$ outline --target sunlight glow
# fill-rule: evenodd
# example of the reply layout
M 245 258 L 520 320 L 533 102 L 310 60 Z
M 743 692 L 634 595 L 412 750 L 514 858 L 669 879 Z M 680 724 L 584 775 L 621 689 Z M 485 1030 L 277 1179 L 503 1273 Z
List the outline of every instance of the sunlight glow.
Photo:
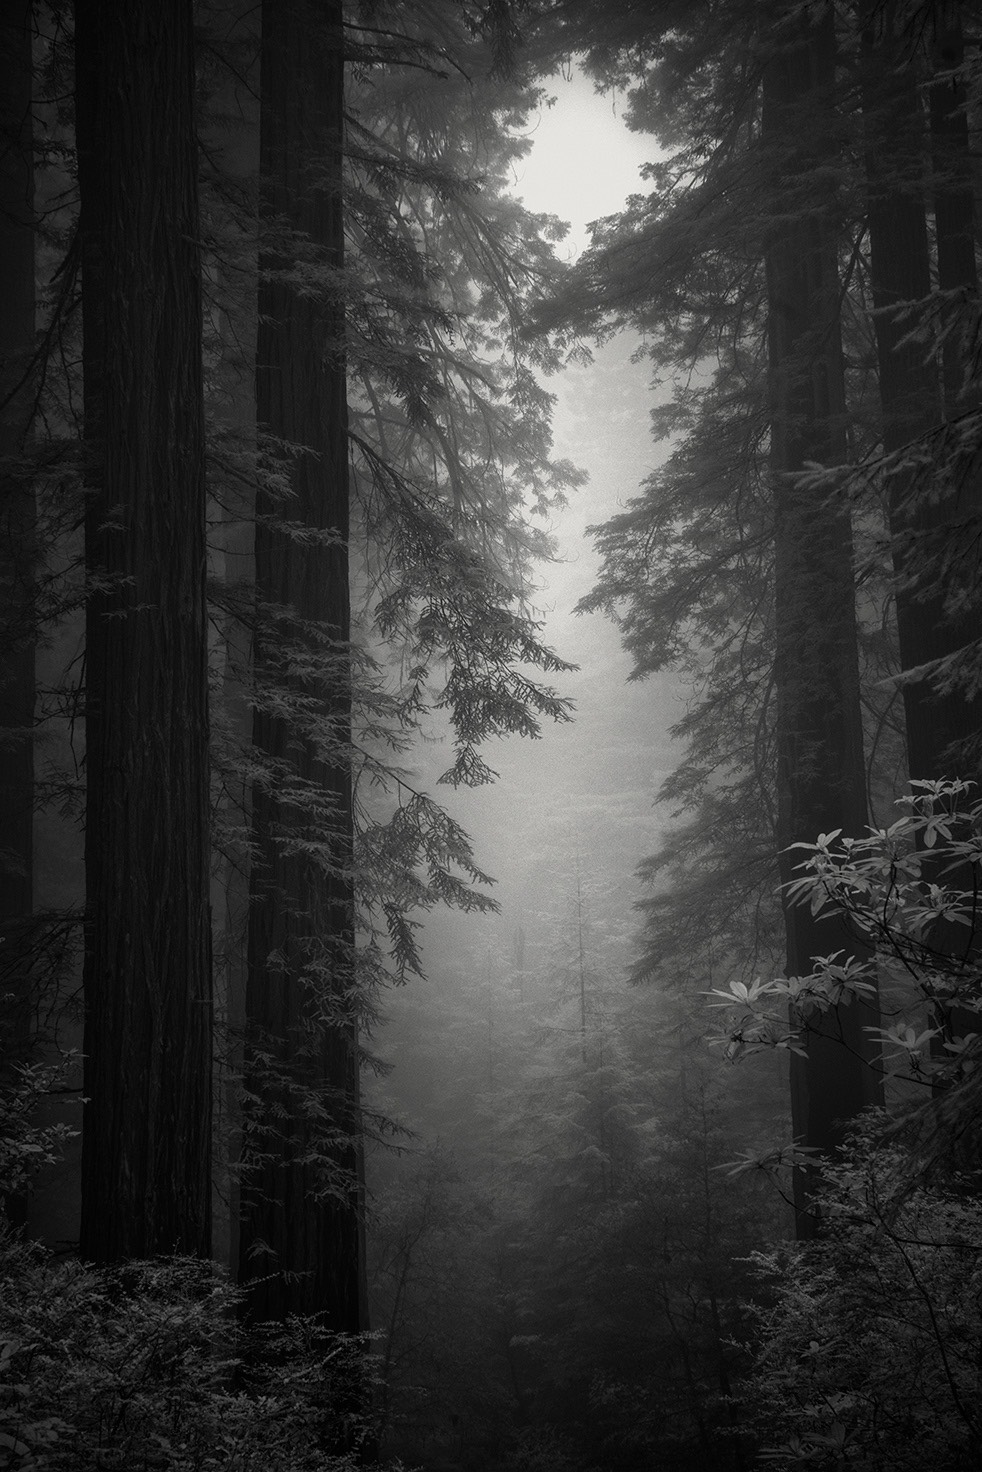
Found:
M 629 193 L 647 192 L 639 173 L 641 166 L 659 153 L 654 138 L 630 132 L 622 119 L 626 101 L 623 94 L 598 95 L 591 80 L 575 69 L 571 75 L 558 74 L 548 80 L 548 93 L 556 99 L 552 107 L 543 107 L 528 134 L 535 140 L 532 151 L 516 172 L 515 192 L 534 210 L 554 214 L 571 223 L 570 232 L 560 249 L 575 258 L 589 243 L 588 223 L 621 210 Z

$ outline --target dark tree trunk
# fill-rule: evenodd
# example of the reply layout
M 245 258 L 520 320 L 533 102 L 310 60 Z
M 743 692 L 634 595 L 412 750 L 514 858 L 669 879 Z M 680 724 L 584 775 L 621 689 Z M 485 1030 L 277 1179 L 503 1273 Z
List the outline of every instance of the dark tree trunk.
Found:
M 87 754 L 85 1011 L 81 1253 L 94 1262 L 176 1251 L 207 1255 L 210 1248 L 211 1038 L 207 656 L 205 597 L 205 504 L 200 275 L 191 0 L 79 0 L 76 11 L 77 121 L 82 212 L 86 475 L 86 557 L 91 586 L 87 608 L 86 701 Z
M 950 331 L 943 346 L 941 378 L 926 343 L 903 341 L 915 324 L 904 305 L 928 300 L 932 289 L 930 240 L 924 185 L 927 144 L 918 72 L 908 58 L 893 7 L 875 11 L 864 33 L 864 92 L 871 276 L 879 375 L 883 450 L 889 455 L 913 447 L 890 476 L 888 511 L 893 538 L 899 654 L 903 670 L 915 670 L 953 654 L 978 638 L 976 613 L 953 614 L 945 605 L 945 596 L 977 584 L 976 524 L 982 512 L 982 477 L 977 454 L 956 456 L 947 490 L 940 488 L 930 436 L 949 420 L 973 406 L 965 391 L 968 356 L 962 332 Z M 957 78 L 935 82 L 929 89 L 930 142 L 938 283 L 942 292 L 978 296 L 974 227 L 975 207 L 964 86 Z M 903 691 L 910 778 L 979 778 L 978 742 L 982 736 L 982 697 L 967 698 L 964 690 L 939 691 L 930 675 L 905 682 Z M 957 5 L 937 6 L 932 63 L 936 71 L 949 72 L 960 67 L 964 52 Z M 939 1063 L 951 1062 L 945 1043 L 976 1028 L 970 1013 L 938 1005 L 933 1019 L 939 1030 L 931 1049 Z M 941 920 L 932 927 L 930 943 L 945 955 L 962 956 L 969 939 L 962 928 Z M 955 887 L 973 888 L 971 871 L 935 873 L 926 853 L 924 876 Z
M 261 110 L 262 209 L 265 244 L 261 268 L 257 357 L 257 419 L 272 444 L 286 445 L 278 465 L 289 494 L 261 487 L 256 516 L 257 632 L 255 662 L 260 694 L 253 733 L 257 759 L 266 773 L 254 786 L 253 860 L 246 1009 L 246 1169 L 242 1192 L 240 1279 L 248 1285 L 250 1311 L 258 1320 L 320 1312 L 336 1330 L 355 1331 L 361 1326 L 357 1043 L 353 970 L 352 815 L 350 743 L 347 420 L 343 306 L 338 270 L 343 265 L 342 200 L 343 59 L 341 5 L 306 6 L 299 0 L 269 0 L 263 7 Z M 302 257 L 311 290 L 288 277 Z M 286 521 L 306 529 L 301 538 L 285 529 Z
M 975 229 L 974 163 L 970 146 L 966 87 L 961 71 L 966 56 L 958 0 L 949 0 L 935 6 L 935 33 L 932 59 L 934 72 L 942 77 L 929 90 L 934 210 L 936 225 L 938 282 L 941 292 L 964 293 L 969 300 L 977 298 L 978 288 Z M 956 331 L 948 335 L 942 351 L 945 405 L 949 418 L 968 407 L 965 395 L 969 350 L 963 334 Z
M 935 363 L 925 342 L 905 341 L 914 326 L 908 304 L 927 300 L 931 291 L 931 258 L 923 182 L 927 143 L 917 73 L 891 28 L 894 19 L 891 7 L 877 13 L 864 35 L 864 108 L 866 119 L 870 259 L 885 453 L 895 453 L 941 427 L 944 399 L 953 411 L 965 369 L 959 344 L 952 338 L 944 355 L 944 398 Z M 959 525 L 979 509 L 975 478 L 964 475 L 956 492 L 938 497 L 930 444 L 920 464 L 915 453 L 889 477 L 890 530 L 896 541 L 897 613 L 900 660 L 904 670 L 914 670 L 953 653 L 978 636 L 976 628 L 947 614 L 937 569 L 924 568 L 959 532 Z M 976 290 L 972 197 L 968 177 L 967 132 L 951 110 L 959 99 L 932 87 L 932 139 L 937 178 L 938 269 L 942 288 Z M 982 726 L 982 699 L 967 700 L 962 691 L 940 694 L 929 677 L 909 681 L 903 688 L 910 777 L 917 779 L 978 775 L 976 770 L 959 769 L 957 752 Z
M 29 946 L 32 910 L 33 836 L 33 732 L 35 691 L 34 566 L 35 502 L 31 480 L 16 466 L 31 424 L 33 376 L 30 370 L 35 328 L 34 236 L 32 104 L 32 6 L 29 0 L 4 0 L 0 8 L 0 280 L 3 284 L 3 304 L 0 308 L 0 611 L 4 623 L 0 631 L 0 990 L 4 1062 L 23 1061 L 29 1044 L 31 997 Z M 8 1201 L 7 1213 L 22 1222 L 24 1202 Z
M 863 736 L 860 707 L 852 543 L 848 513 L 802 482 L 800 474 L 809 461 L 832 466 L 844 461 L 844 389 L 838 314 L 839 279 L 831 197 L 817 200 L 813 171 L 831 142 L 822 121 L 831 116 L 835 52 L 831 5 L 793 22 L 794 32 L 768 62 L 764 86 L 764 143 L 774 161 L 776 198 L 783 217 L 774 228 L 767 248 L 768 336 L 771 396 L 771 469 L 775 499 L 779 826 L 782 880 L 792 879 L 797 858 L 786 846 L 834 829 L 861 835 L 867 820 Z M 827 1154 L 842 1144 L 844 1126 L 880 1094 L 874 1051 L 864 1028 L 877 1022 L 876 1008 L 855 1003 L 825 1016 L 810 1015 L 803 1042 L 808 1056 L 791 1058 L 792 1124 L 797 1142 Z M 856 946 L 833 921 L 816 921 L 807 908 L 787 907 L 786 916 L 788 975 L 808 974 L 813 956 Z M 796 1171 L 796 1203 L 799 1235 L 813 1234 L 805 1173 Z

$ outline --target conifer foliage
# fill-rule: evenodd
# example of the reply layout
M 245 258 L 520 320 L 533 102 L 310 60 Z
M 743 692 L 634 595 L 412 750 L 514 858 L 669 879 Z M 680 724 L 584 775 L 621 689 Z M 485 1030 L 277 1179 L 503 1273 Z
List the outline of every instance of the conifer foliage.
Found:
M 477 749 L 490 734 L 537 734 L 540 717 L 566 718 L 565 702 L 515 666 L 566 667 L 541 641 L 522 602 L 532 556 L 549 546 L 527 521 L 525 501 L 543 510 L 576 475 L 548 458 L 548 403 L 516 350 L 509 371 L 496 361 L 500 320 L 514 342 L 519 299 L 554 269 L 538 223 L 498 198 L 503 168 L 487 138 L 461 149 L 451 120 L 477 115 L 465 89 L 453 90 L 434 116 L 429 91 L 448 55 L 486 69 L 489 55 L 475 24 L 443 26 L 427 15 L 381 42 L 368 18 L 271 5 L 264 14 L 260 111 L 261 227 L 257 402 L 260 465 L 266 478 L 256 503 L 256 578 L 251 686 L 255 705 L 252 814 L 240 1269 L 261 1315 L 304 1307 L 351 1331 L 361 1322 L 359 1034 L 387 965 L 403 976 L 420 969 L 410 913 L 442 901 L 478 909 L 492 904 L 477 886 L 486 880 L 460 827 L 430 798 L 388 768 L 435 706 L 447 709 L 458 747 L 448 783 L 480 783 L 493 776 Z M 478 145 L 488 157 L 487 202 L 474 202 Z M 399 70 L 419 67 L 426 86 L 407 85 Z M 349 567 L 358 603 L 352 619 Z
M 576 9 L 568 17 L 599 78 L 629 85 L 633 126 L 654 132 L 665 152 L 648 170 L 654 189 L 602 224 L 563 298 L 542 318 L 595 327 L 629 324 L 645 334 L 645 353 L 675 382 L 673 405 L 657 421 L 673 452 L 626 511 L 597 531 L 606 563 L 589 607 L 608 607 L 620 621 L 639 674 L 679 663 L 692 677 L 693 696 L 677 731 L 690 749 L 665 791 L 687 820 L 644 868 L 660 887 L 649 902 L 638 975 L 752 976 L 775 937 L 774 864 L 785 887 L 795 878 L 793 844 L 836 830 L 861 840 L 868 817 L 894 789 L 901 742 L 914 780 L 943 776 L 945 756 L 964 774 L 974 770 L 977 637 L 967 614 L 978 594 L 972 445 L 977 441 L 971 341 L 977 316 L 971 197 L 963 160 L 967 73 L 959 38 L 965 7 L 872 6 L 862 11 L 778 5 L 722 5 L 641 18 L 626 6 L 602 37 Z M 831 1013 L 812 1012 L 791 1061 L 794 1134 L 806 1150 L 835 1151 L 847 1121 L 879 1097 L 875 994 L 868 989 Z M 809 975 L 813 958 L 843 948 L 860 964 L 863 940 L 785 900 L 783 907 L 787 975 Z M 697 907 L 710 920 L 700 966 L 684 937 Z M 898 723 L 882 678 L 900 685 L 906 720 Z M 799 1231 L 813 1230 L 799 1179 Z
M 72 933 L 84 928 L 85 1082 L 82 1252 L 99 1263 L 145 1251 L 210 1253 L 213 1068 L 221 1064 L 216 1141 L 223 1169 L 219 1223 L 255 1318 L 314 1310 L 349 1332 L 362 1318 L 359 1035 L 380 981 L 420 969 L 413 914 L 438 902 L 488 909 L 487 880 L 459 823 L 401 770 L 402 757 L 435 712 L 447 711 L 457 744 L 448 783 L 491 780 L 479 748 L 488 735 L 537 734 L 541 721 L 568 718 L 568 702 L 535 674 L 569 668 L 542 640 L 528 604 L 534 559 L 550 549 L 535 520 L 580 477 L 550 454 L 549 403 L 531 366 L 559 363 L 558 346 L 520 343 L 524 304 L 555 280 L 554 227 L 505 197 L 508 165 L 526 146 L 511 136 L 538 96 L 529 79 L 496 75 L 510 35 L 505 16 L 481 7 L 317 7 L 271 1 L 259 14 L 232 6 L 55 7 L 11 11 L 12 112 L 4 230 L 21 313 L 5 319 L 4 513 L 10 528 L 3 676 L 11 687 L 5 917 L 16 946 L 31 873 L 31 805 L 58 802 L 67 832 L 84 811 L 86 900 L 61 912 L 30 975 L 5 940 L 5 1047 L 70 1049 L 78 979 L 71 976 Z M 32 782 L 33 640 L 53 649 L 42 709 L 64 722 L 64 756 L 52 743 L 43 784 Z M 31 517 L 51 505 L 63 519 L 44 547 L 44 599 L 35 596 Z M 78 669 L 85 669 L 85 791 L 79 790 Z M 45 129 L 32 201 L 31 86 Z M 36 342 L 33 266 L 52 273 Z M 84 525 L 84 591 L 72 535 Z M 234 145 L 217 143 L 238 107 Z M 60 966 L 62 993 L 40 995 Z M 260 144 L 250 167 L 250 118 Z
M 257 350 L 257 420 L 279 472 L 272 487 L 262 486 L 256 504 L 256 599 L 266 616 L 254 640 L 255 675 L 265 695 L 253 718 L 257 776 L 252 797 L 253 836 L 246 999 L 246 1137 L 252 1154 L 244 1185 L 239 1272 L 245 1281 L 257 1280 L 255 1312 L 261 1320 L 299 1311 L 327 1313 L 333 1328 L 358 1329 L 357 1088 L 353 966 L 352 812 L 350 748 L 347 429 L 342 270 L 343 31 L 340 7 L 314 15 L 304 6 L 273 0 L 263 6 L 260 144 L 263 250 L 260 260 Z M 291 244 L 304 241 L 307 269 L 321 276 L 320 290 L 301 289 Z

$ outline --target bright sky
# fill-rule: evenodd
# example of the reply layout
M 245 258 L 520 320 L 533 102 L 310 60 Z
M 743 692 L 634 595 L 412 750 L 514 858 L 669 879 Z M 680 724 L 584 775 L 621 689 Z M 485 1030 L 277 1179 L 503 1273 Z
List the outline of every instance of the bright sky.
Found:
M 535 146 L 516 174 L 515 191 L 531 209 L 558 215 L 573 226 L 565 243 L 577 255 L 589 242 L 586 223 L 621 210 L 628 194 L 647 191 L 638 168 L 652 158 L 655 147 L 653 138 L 629 132 L 622 120 L 624 97 L 611 93 L 600 97 L 589 80 L 575 70 L 570 78 L 557 74 L 546 83 L 549 94 L 557 99 L 553 108 L 543 107 L 531 131 Z

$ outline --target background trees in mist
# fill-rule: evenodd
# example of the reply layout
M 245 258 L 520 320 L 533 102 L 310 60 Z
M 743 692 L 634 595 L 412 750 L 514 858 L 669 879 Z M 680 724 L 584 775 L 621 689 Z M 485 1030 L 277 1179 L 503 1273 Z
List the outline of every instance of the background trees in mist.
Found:
M 863 834 L 867 804 L 896 794 L 897 722 L 881 678 L 900 668 L 910 775 L 938 775 L 938 763 L 974 773 L 971 678 L 978 647 L 959 612 L 975 598 L 973 471 L 955 444 L 975 419 L 970 392 L 948 402 L 946 428 L 899 413 L 900 394 L 921 416 L 954 378 L 954 343 L 974 329 L 973 254 L 964 245 L 974 206 L 964 192 L 962 78 L 938 71 L 940 55 L 958 56 L 958 17 L 945 8 L 874 7 L 853 18 L 834 11 L 749 13 L 735 6 L 639 26 L 626 13 L 591 53 L 598 76 L 632 82 L 631 122 L 655 131 L 670 155 L 650 167 L 655 190 L 600 227 L 565 296 L 566 309 L 582 324 L 631 323 L 646 333 L 646 351 L 677 386 L 660 426 L 677 444 L 640 499 L 598 531 L 606 565 L 589 606 L 614 610 L 641 675 L 681 659 L 694 672 L 695 698 L 677 730 L 690 749 L 665 791 L 694 816 L 647 865 L 660 891 L 648 902 L 648 975 L 674 964 L 695 893 L 711 892 L 715 875 L 734 876 L 707 900 L 711 968 L 749 971 L 775 937 L 773 909 L 753 880 L 769 881 L 767 849 L 784 853 L 805 829 Z M 797 1014 L 798 1047 L 791 1064 L 796 1135 L 803 1144 L 826 1152 L 877 1087 L 869 995 L 835 1015 Z M 925 243 L 918 289 L 886 291 L 879 273 L 907 260 L 913 237 L 881 258 L 880 213 L 917 210 Z M 800 906 L 784 904 L 788 975 L 808 973 L 813 955 L 858 943 L 839 928 L 816 928 Z M 931 294 L 924 220 L 940 210 L 930 247 L 955 279 L 948 234 L 963 243 L 957 299 Z M 756 939 L 729 946 L 737 916 Z M 896 100 L 906 86 L 908 127 L 899 128 Z M 720 60 L 731 53 L 744 58 L 736 71 Z M 936 715 L 928 737 L 918 711 Z M 785 883 L 793 874 L 791 855 L 781 861 Z M 958 731 L 943 712 L 956 702 Z

